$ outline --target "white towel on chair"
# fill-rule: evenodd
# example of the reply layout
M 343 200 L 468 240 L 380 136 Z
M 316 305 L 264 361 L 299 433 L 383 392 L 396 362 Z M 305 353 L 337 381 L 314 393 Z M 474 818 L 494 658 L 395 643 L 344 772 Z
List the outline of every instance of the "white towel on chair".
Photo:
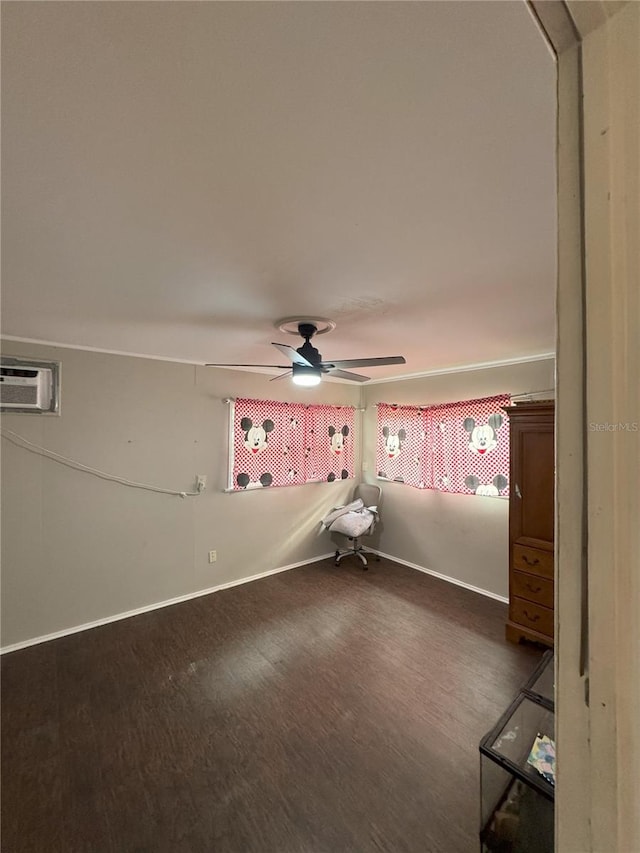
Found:
M 335 509 L 323 520 L 322 524 L 333 532 L 338 532 L 350 538 L 356 538 L 369 531 L 374 523 L 376 516 L 375 508 L 365 508 L 362 499 L 358 499 L 347 505 Z
M 322 523 L 325 528 L 330 528 L 333 523 L 339 518 L 352 511 L 357 511 L 363 509 L 364 505 L 362 500 L 360 498 L 344 506 L 336 507 L 322 520 Z

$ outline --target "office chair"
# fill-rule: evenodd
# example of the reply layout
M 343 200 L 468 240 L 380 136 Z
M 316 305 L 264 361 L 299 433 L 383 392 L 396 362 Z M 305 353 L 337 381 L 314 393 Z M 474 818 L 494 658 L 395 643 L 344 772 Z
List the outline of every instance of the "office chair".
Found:
M 360 537 L 372 534 L 379 519 L 379 508 L 382 490 L 379 486 L 363 483 L 357 486 L 354 490 L 352 502 L 344 507 L 338 507 L 327 516 L 323 522 L 324 526 L 331 532 L 346 536 L 352 546 L 344 550 L 335 550 L 335 565 L 338 566 L 343 557 L 350 555 L 356 556 L 363 562 L 363 570 L 368 570 L 368 563 L 365 555 L 369 554 L 359 542 Z M 378 561 L 379 556 L 374 555 Z

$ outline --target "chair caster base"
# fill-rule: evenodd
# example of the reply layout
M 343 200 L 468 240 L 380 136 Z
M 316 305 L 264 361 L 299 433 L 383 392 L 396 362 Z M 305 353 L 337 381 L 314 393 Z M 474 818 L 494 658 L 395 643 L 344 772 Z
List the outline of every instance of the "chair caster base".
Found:
M 367 571 L 369 567 L 368 566 L 367 559 L 363 550 L 359 548 L 358 550 L 353 549 L 341 553 L 339 550 L 336 550 L 334 557 L 334 564 L 336 567 L 340 565 L 341 558 L 348 556 L 355 556 L 359 558 L 363 565 L 363 571 Z M 370 552 L 366 552 L 368 556 L 374 556 L 379 562 L 380 558 L 379 556 L 370 554 Z

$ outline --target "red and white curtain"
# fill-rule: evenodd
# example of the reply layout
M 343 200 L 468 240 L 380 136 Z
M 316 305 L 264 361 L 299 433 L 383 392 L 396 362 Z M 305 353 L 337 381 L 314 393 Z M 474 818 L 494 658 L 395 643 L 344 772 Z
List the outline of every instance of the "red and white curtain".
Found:
M 274 486 L 294 485 L 314 481 L 334 481 L 354 478 L 354 408 L 247 399 L 238 399 L 233 406 L 231 417 L 231 455 L 228 487 L 232 490 L 244 490 Z
M 378 477 L 408 484 L 418 488 L 425 488 L 431 485 L 426 478 L 428 470 L 426 424 L 422 409 L 418 407 L 380 403 L 378 407 L 377 468 Z
M 492 397 L 460 402 L 421 407 L 378 404 L 377 472 L 380 478 L 402 482 L 418 488 L 429 488 L 449 492 L 493 496 L 508 494 L 509 461 L 509 419 L 503 409 L 510 404 L 510 395 L 499 395 Z

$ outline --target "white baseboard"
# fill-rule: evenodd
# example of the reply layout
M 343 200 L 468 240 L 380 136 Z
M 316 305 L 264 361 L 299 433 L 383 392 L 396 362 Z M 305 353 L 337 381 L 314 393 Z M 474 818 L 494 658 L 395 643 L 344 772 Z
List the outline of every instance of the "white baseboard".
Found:
M 125 619 L 148 612 L 214 593 L 218 591 L 247 583 L 272 575 L 297 568 L 333 557 L 334 551 L 329 553 L 243 578 L 148 605 L 59 631 L 2 647 L 0 651 L 1 655 L 59 638 Z
M 470 584 L 419 565 L 385 553 L 375 549 L 367 547 L 367 550 L 377 554 L 382 557 L 445 581 L 498 601 L 509 604 L 509 597 L 505 597 L 484 589 Z
M 246 577 L 131 610 L 31 639 L 0 648 L 0 655 L 8 653 L 121 620 L 214 593 L 218 591 L 247 583 L 272 575 L 334 557 L 334 551 L 326 554 Z M 367 547 L 368 551 L 395 562 L 482 595 L 508 604 L 508 598 L 470 584 L 378 550 Z

